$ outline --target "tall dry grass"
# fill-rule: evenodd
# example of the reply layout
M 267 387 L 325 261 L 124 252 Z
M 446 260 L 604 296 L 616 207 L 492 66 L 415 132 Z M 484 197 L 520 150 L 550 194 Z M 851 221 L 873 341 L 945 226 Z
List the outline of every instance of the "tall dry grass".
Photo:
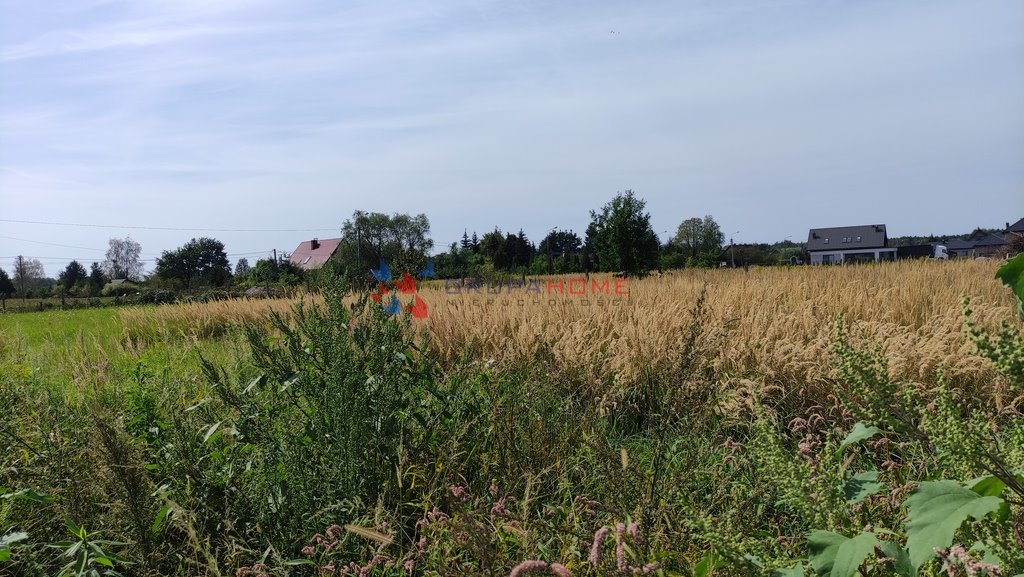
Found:
M 1014 318 L 1015 305 L 1010 294 L 993 276 L 998 263 L 987 261 L 906 261 L 848 267 L 755 268 L 750 270 L 685 270 L 628 282 L 629 297 L 590 296 L 586 306 L 580 296 L 503 291 L 495 296 L 482 291 L 450 295 L 439 281 L 420 287 L 420 295 L 429 305 L 428 319 L 414 319 L 413 329 L 429 331 L 431 350 L 445 363 L 469 356 L 475 359 L 514 363 L 544 361 L 582 376 L 599 395 L 609 390 L 625 390 L 652 374 L 665 374 L 683 351 L 693 307 L 706 286 L 706 316 L 701 331 L 703 361 L 716 382 L 741 391 L 747 386 L 788 395 L 829 391 L 837 375 L 832 350 L 835 320 L 842 315 L 857 341 L 879 343 L 895 378 L 931 385 L 936 383 L 939 370 L 962 386 L 974 387 L 1000 401 L 1003 378 L 976 354 L 964 335 L 961 298 L 970 296 L 976 320 L 983 326 Z M 265 321 L 269 310 L 286 311 L 297 301 L 287 299 L 186 304 L 126 310 L 120 313 L 129 342 L 186 337 L 205 338 L 222 334 L 232 326 Z
M 500 295 L 448 294 L 442 285 L 420 291 L 430 307 L 429 318 L 418 322 L 430 330 L 432 348 L 444 359 L 454 360 L 469 350 L 476 358 L 523 361 L 551 355 L 557 364 L 582 371 L 595 386 L 629 387 L 651 373 L 667 368 L 682 353 L 691 311 L 706 285 L 706 320 L 701 331 L 706 361 L 720 381 L 754 380 L 763 388 L 787 390 L 795 384 L 825 385 L 836 376 L 832 354 L 835 321 L 841 314 L 859 340 L 879 342 L 896 378 L 934 385 L 938 370 L 971 386 L 984 386 L 997 396 L 1002 378 L 976 354 L 964 337 L 961 297 L 970 296 L 977 321 L 983 325 L 1014 318 L 1012 295 L 993 277 L 997 264 L 989 261 L 905 261 L 849 267 L 760 268 L 748 270 L 688 270 L 629 282 L 629 297 L 613 303 L 583 305 L 580 296 L 558 295 L 553 304 L 545 294 L 536 305 L 532 297 L 519 307 L 520 291 Z
M 126 344 L 136 346 L 157 342 L 165 342 L 186 339 L 202 339 L 222 336 L 233 327 L 266 322 L 271 311 L 287 313 L 299 299 L 280 298 L 276 299 L 251 299 L 216 301 L 205 303 L 188 303 L 124 309 L 119 312 L 119 318 L 123 326 L 123 336 Z M 321 302 L 320 296 L 306 296 L 306 301 Z

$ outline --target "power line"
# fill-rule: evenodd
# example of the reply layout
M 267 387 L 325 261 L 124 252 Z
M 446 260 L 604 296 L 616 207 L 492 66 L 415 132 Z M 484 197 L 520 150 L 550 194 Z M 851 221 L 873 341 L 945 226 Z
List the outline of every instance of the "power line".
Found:
M 113 225 L 82 223 L 75 223 L 6 219 L 0 219 L 0 222 L 40 225 L 81 227 L 100 228 L 175 231 L 194 232 L 322 232 L 339 230 L 339 227 L 327 228 L 292 229 L 240 229 L 206 228 L 167 227 L 128 225 Z
M 97 251 L 102 252 L 107 249 L 101 249 L 54 243 L 47 242 L 0 235 L 0 238 L 12 240 L 59 247 L 68 248 L 73 248 L 82 250 Z
M 38 256 L 30 254 L 17 254 L 8 256 L 0 256 L 0 259 L 11 258 L 16 258 L 20 256 L 37 260 L 67 261 L 76 260 L 83 262 L 96 261 L 100 261 L 104 259 L 93 256 L 86 257 L 78 256 Z M 265 254 L 269 259 L 270 249 L 266 250 L 258 250 L 250 252 L 230 252 L 224 255 L 229 257 L 250 256 Z M 155 262 L 161 259 L 159 256 L 144 256 L 139 258 L 139 262 Z
M 45 256 L 37 256 L 21 254 L 22 255 L 6 256 L 0 256 L 0 259 L 15 258 L 19 256 L 26 258 L 26 259 L 49 260 L 67 261 L 74 260 L 82 261 L 97 260 L 104 260 L 103 258 L 95 257 L 84 258 L 80 257 L 67 257 Z M 156 261 L 158 257 L 147 257 L 138 259 L 145 262 L 152 261 Z

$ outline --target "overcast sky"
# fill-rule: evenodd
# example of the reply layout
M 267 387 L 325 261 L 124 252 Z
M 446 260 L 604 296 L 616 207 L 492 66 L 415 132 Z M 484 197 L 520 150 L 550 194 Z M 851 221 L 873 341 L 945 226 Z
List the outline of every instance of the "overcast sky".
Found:
M 673 231 L 684 218 L 711 214 L 739 242 L 806 239 L 808 228 L 885 222 L 891 235 L 964 232 L 1024 218 L 1024 1 L 752 1 L 466 2 L 172 0 L 0 1 L 0 265 L 9 270 L 12 255 L 39 257 L 52 277 L 70 258 L 101 261 L 109 238 L 129 235 L 140 241 L 147 259 L 200 235 L 219 238 L 232 256 L 264 257 L 273 248 L 290 251 L 303 239 L 333 237 L 354 210 L 428 214 L 437 250 L 471 231 L 520 230 L 537 242 L 554 226 L 584 231 L 590 212 L 627 188 L 646 199 L 656 232 Z M 24 224 L 12 220 L 146 227 L 226 229 L 291 229 L 295 232 L 206 232 Z

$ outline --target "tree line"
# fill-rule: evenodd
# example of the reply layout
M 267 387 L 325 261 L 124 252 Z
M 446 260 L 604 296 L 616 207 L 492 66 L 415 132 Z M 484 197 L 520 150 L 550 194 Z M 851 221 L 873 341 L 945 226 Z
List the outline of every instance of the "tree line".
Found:
M 440 278 L 472 277 L 499 274 L 531 275 L 606 272 L 639 277 L 652 271 L 688 267 L 714 267 L 724 260 L 740 264 L 772 264 L 802 250 L 796 243 L 731 247 L 728 255 L 723 253 L 724 233 L 711 215 L 684 219 L 666 243 L 662 243 L 652 227 L 644 200 L 628 189 L 590 213 L 590 222 L 582 236 L 571 229 L 553 228 L 536 244 L 522 231 L 504 231 L 497 227 L 482 234 L 466 229 L 460 241 L 451 243 L 444 252 L 434 254 L 427 215 L 387 214 L 357 211 L 340 225 L 341 241 L 329 263 L 315 274 L 341 275 L 368 281 L 368 271 L 383 259 L 396 270 L 419 271 L 431 259 L 433 275 Z M 92 263 L 89 269 L 77 261 L 71 261 L 55 280 L 46 278 L 40 261 L 16 256 L 10 276 L 0 268 L 0 298 L 55 295 L 96 296 L 129 290 L 133 283 L 145 281 L 149 288 L 190 293 L 199 289 L 233 286 L 296 285 L 310 280 L 310 274 L 291 263 L 287 257 L 258 259 L 253 266 L 243 257 L 232 268 L 222 242 L 212 238 L 194 238 L 178 248 L 162 252 L 151 275 L 144 275 L 140 244 L 129 237 L 110 239 L 104 261 Z
M 497 274 L 532 275 L 601 272 L 611 272 L 629 276 L 642 276 L 654 270 L 692 266 L 719 266 L 724 237 L 719 226 L 711 216 L 687 219 L 680 224 L 674 236 L 663 246 L 651 224 L 645 201 L 628 189 L 618 194 L 600 208 L 590 211 L 590 223 L 582 236 L 570 229 L 552 228 L 537 244 L 521 229 L 515 232 L 495 228 L 482 234 L 465 230 L 460 241 L 451 243 L 445 251 L 431 257 L 434 275 L 440 278 L 487 277 Z M 358 277 L 383 260 L 396 270 L 415 271 L 422 269 L 433 246 L 428 218 L 422 214 L 414 216 L 401 214 L 389 215 L 357 211 L 342 227 L 342 240 L 329 266 L 337 273 L 352 272 Z

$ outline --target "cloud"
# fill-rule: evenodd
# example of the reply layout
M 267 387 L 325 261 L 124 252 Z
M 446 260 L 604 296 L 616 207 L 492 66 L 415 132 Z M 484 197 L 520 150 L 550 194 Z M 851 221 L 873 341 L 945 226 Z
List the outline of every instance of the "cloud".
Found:
M 682 218 L 709 213 L 760 240 L 802 235 L 809 226 L 887 220 L 894 233 L 971 228 L 980 220 L 1004 222 L 1003 208 L 1024 211 L 1018 190 L 1024 174 L 1024 79 L 1014 72 L 1024 66 L 1024 6 L 1013 2 L 902 4 L 883 2 L 827 4 L 800 2 L 501 3 L 452 2 L 415 5 L 393 2 L 196 3 L 95 2 L 64 7 L 19 8 L 19 28 L 4 28 L 0 42 L 0 164 L 0 191 L 30 191 L 31 196 L 0 192 L 5 207 L 31 216 L 61 210 L 87 218 L 96 206 L 142 223 L 153 217 L 143 204 L 161 202 L 161 219 L 187 224 L 198 217 L 226 225 L 289 217 L 304 225 L 338 224 L 355 209 L 423 211 L 431 215 L 439 248 L 474 227 L 481 232 L 496 225 L 538 236 L 553 226 L 586 227 L 587 213 L 627 187 L 646 197 L 659 230 L 674 228 Z M 976 202 L 920 220 L 921 203 L 955 205 L 968 190 Z M 285 248 L 293 239 L 266 239 Z

